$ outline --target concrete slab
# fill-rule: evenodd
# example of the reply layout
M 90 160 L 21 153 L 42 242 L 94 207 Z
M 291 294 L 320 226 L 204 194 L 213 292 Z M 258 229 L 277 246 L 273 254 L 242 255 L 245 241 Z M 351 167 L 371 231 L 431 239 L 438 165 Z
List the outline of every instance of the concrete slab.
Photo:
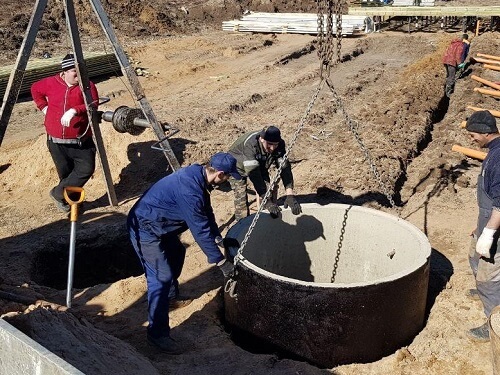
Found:
M 0 318 L 0 374 L 19 375 L 82 375 L 85 374 L 63 360 L 4 320 Z

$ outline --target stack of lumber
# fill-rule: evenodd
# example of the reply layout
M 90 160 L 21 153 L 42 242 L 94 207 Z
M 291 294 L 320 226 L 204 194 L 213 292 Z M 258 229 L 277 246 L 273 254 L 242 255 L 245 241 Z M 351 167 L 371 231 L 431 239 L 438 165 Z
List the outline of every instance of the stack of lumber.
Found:
M 35 59 L 28 61 L 27 65 L 20 89 L 19 95 L 29 94 L 31 85 L 35 82 L 43 78 L 59 73 L 61 70 L 61 62 L 64 56 L 44 59 Z M 121 69 L 116 57 L 113 53 L 108 54 L 96 53 L 85 53 L 84 58 L 88 72 L 89 78 L 110 74 L 121 74 Z M 10 65 L 8 66 L 0 67 L 0 98 L 4 97 L 5 91 L 12 71 L 16 65 Z
M 317 14 L 311 13 L 276 13 L 250 12 L 238 20 L 225 21 L 221 24 L 224 31 L 245 32 L 278 33 L 283 33 L 306 34 L 317 35 L 318 31 Z M 372 22 L 370 18 L 366 16 L 358 16 L 342 15 L 342 35 L 357 35 L 372 31 Z M 326 32 L 326 15 L 324 18 L 324 32 Z M 333 32 L 336 32 L 335 21 L 334 16 L 333 25 Z

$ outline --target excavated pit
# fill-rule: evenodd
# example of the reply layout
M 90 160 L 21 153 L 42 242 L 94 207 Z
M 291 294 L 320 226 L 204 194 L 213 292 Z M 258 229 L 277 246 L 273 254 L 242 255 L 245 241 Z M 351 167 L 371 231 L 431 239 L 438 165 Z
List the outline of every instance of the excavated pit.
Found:
M 115 236 L 112 240 L 99 237 L 77 238 L 75 249 L 75 255 L 73 287 L 79 289 L 106 283 L 111 283 L 132 276 L 137 276 L 143 273 L 142 268 L 126 234 Z M 67 285 L 69 250 L 69 243 L 64 239 L 52 244 L 46 244 L 34 254 L 30 271 L 31 278 L 38 284 L 51 287 L 63 291 Z
M 303 214 L 294 217 L 289 210 L 283 210 L 281 219 L 273 219 L 267 214 L 262 214 L 241 254 L 235 258 L 240 261 L 233 291 L 227 283 L 225 290 L 225 319 L 235 330 L 267 342 L 319 366 L 328 367 L 357 362 L 365 363 L 377 360 L 408 344 L 424 326 L 431 248 L 427 238 L 418 228 L 400 218 L 369 208 L 339 204 L 320 205 L 316 204 L 303 204 Z M 229 230 L 228 237 L 235 238 L 241 243 L 252 221 L 253 215 L 239 222 Z M 230 250 L 234 256 L 237 248 Z

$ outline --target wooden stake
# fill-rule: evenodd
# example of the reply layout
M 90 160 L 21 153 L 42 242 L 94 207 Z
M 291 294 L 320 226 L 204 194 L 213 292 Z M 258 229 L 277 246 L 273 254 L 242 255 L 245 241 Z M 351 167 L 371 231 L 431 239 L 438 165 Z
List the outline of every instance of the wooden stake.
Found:
M 500 60 L 500 56 L 491 55 L 480 53 L 475 54 L 480 57 L 482 57 L 493 60 Z
M 498 117 L 500 118 L 500 111 L 493 110 L 489 109 L 486 109 L 478 107 L 471 106 L 467 106 L 468 109 L 471 109 L 475 111 L 479 111 L 488 110 L 493 116 Z
M 478 36 L 479 35 L 480 21 L 481 20 L 477 19 L 476 26 L 475 36 Z
M 491 90 L 480 88 L 474 88 L 474 91 L 480 92 L 482 94 L 488 95 L 496 97 L 500 97 L 500 90 Z
M 475 75 L 471 75 L 471 78 L 474 80 L 484 84 L 493 88 L 493 89 L 500 90 L 500 85 Z
M 486 158 L 487 153 L 469 148 L 457 145 L 453 145 L 452 147 L 452 151 L 460 152 L 467 156 L 471 157 L 476 159 L 483 160 Z
M 498 71 L 500 71 L 500 66 L 497 65 L 483 64 L 483 67 L 487 69 Z
M 487 59 L 474 57 L 473 59 L 478 62 L 488 64 L 500 65 L 500 61 L 499 61 L 492 59 Z

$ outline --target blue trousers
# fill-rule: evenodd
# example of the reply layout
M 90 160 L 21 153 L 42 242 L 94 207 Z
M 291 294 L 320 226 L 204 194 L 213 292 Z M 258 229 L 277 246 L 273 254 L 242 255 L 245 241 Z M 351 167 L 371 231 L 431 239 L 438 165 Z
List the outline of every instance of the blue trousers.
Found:
M 168 312 L 169 314 L 169 300 L 178 297 L 178 278 L 181 273 L 185 259 L 186 249 L 176 234 L 165 235 L 159 238 L 151 239 L 150 235 L 145 239 L 141 239 L 141 231 L 133 228 L 129 226 L 129 233 L 132 244 L 144 268 L 147 283 L 148 305 L 148 334 L 156 338 L 165 336 L 169 336 L 170 330 Z

